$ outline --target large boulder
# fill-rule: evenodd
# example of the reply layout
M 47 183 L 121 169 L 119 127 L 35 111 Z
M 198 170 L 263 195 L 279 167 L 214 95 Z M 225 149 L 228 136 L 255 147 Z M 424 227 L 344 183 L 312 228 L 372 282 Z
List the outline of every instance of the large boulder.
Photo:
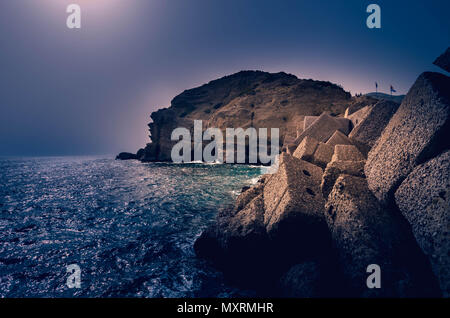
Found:
M 445 71 L 450 72 L 450 47 L 432 63 L 440 67 L 445 70 Z
M 450 222 L 450 150 L 441 155 L 415 168 L 402 183 L 395 194 L 395 200 L 402 213 L 411 225 L 413 233 L 420 247 L 430 260 L 433 270 L 439 281 L 444 297 L 450 297 L 450 240 L 449 236 Z
M 358 125 L 356 125 L 349 135 L 349 138 L 362 142 L 372 147 L 380 136 L 383 130 L 389 122 L 394 113 L 398 110 L 399 104 L 391 101 L 383 100 L 373 106 L 369 112 L 365 116 L 365 118 L 360 121 Z M 361 111 L 365 109 L 359 110 Z
M 346 175 L 341 175 L 337 180 L 328 198 L 326 205 L 326 220 L 332 235 L 333 242 L 338 252 L 341 267 L 350 288 L 356 296 L 377 296 L 390 297 L 423 296 L 435 295 L 435 282 L 409 230 L 407 223 L 395 213 L 383 207 L 370 191 L 364 178 Z M 367 268 L 370 264 L 375 264 L 381 267 L 381 288 L 369 289 L 365 283 L 368 277 Z
M 426 72 L 420 75 L 410 90 L 400 106 L 369 153 L 365 169 L 369 187 L 380 201 L 385 203 L 393 201 L 393 195 L 396 189 L 411 171 L 418 165 L 433 157 L 441 151 L 450 147 L 450 102 L 450 77 L 437 73 Z
M 278 170 L 265 185 L 263 194 L 264 198 L 264 223 L 268 234 L 280 251 L 284 251 L 288 254 L 295 254 L 305 256 L 311 253 L 316 253 L 330 242 L 323 215 L 324 200 L 320 191 L 320 184 L 322 176 L 322 168 L 284 153 L 280 157 Z M 296 246 L 295 250 L 288 249 L 293 242 Z

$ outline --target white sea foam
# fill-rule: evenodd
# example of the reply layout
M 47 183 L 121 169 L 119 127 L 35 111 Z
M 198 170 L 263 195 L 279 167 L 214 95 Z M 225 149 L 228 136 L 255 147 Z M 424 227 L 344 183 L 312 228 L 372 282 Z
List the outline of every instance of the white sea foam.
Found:
M 260 178 L 258 177 L 254 178 L 253 178 L 249 180 L 252 185 L 256 184 Z

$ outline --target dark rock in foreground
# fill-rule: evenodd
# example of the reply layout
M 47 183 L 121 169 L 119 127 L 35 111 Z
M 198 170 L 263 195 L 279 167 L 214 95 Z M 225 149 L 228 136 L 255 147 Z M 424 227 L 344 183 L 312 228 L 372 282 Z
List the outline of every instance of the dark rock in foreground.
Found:
M 115 159 L 118 160 L 127 160 L 138 159 L 137 155 L 135 154 L 130 153 L 126 152 L 123 152 L 118 155 L 117 155 Z
M 225 210 L 220 213 L 217 219 L 216 223 L 207 228 L 196 241 L 194 245 L 194 249 L 197 256 L 212 261 L 215 266 L 224 271 L 231 280 L 240 282 L 243 285 L 250 284 L 254 286 L 270 284 L 271 278 L 276 273 L 266 273 L 267 269 L 273 266 L 275 272 L 275 268 L 276 264 L 270 252 L 269 246 L 270 246 L 263 221 L 264 214 L 262 196 L 260 195 L 254 199 L 242 210 L 236 213 L 234 210 Z M 264 280 L 260 279 L 264 276 Z
M 322 173 L 321 168 L 287 154 L 281 154 L 278 171 L 273 175 L 263 177 L 264 182 L 258 184 L 242 193 L 238 198 L 234 209 L 221 213 L 215 223 L 202 233 L 195 243 L 194 248 L 198 256 L 212 261 L 229 275 L 252 284 L 264 283 L 266 285 L 271 281 L 275 284 L 283 272 L 287 271 L 289 267 L 302 261 L 314 259 L 325 259 L 329 257 L 331 242 L 323 214 L 324 203 L 320 190 L 320 184 Z
M 348 106 L 345 117 L 336 117 L 325 111 L 321 114 L 304 114 L 292 125 L 293 131 L 286 136 L 277 172 L 265 177 L 254 187 L 243 189 L 233 208 L 220 213 L 216 223 L 209 227 L 196 242 L 194 247 L 198 256 L 209 259 L 240 285 L 244 282 L 270 290 L 272 295 L 296 297 L 433 297 L 449 295 L 449 249 L 450 145 L 450 77 L 437 73 L 423 73 L 417 80 L 400 106 L 392 101 L 375 99 L 367 96 L 355 98 Z M 368 279 L 372 273 L 369 266 L 381 269 L 381 288 L 368 288 Z
M 396 201 L 402 213 L 412 226 L 413 233 L 419 245 L 428 257 L 432 265 L 433 271 L 439 280 L 441 288 L 445 297 L 450 297 L 450 239 L 449 235 L 450 225 L 450 151 L 447 152 L 415 168 L 411 174 L 405 179 L 395 194 Z
M 298 254 L 299 257 L 317 254 L 317 250 L 328 243 L 328 238 L 326 226 L 323 215 L 323 211 L 324 201 L 320 189 L 320 185 L 322 173 L 322 169 L 310 163 L 296 158 L 287 154 L 281 154 L 279 162 L 279 167 L 277 173 L 273 175 L 264 187 L 264 222 L 268 235 L 281 247 L 286 246 L 295 242 L 295 248 L 289 253 L 292 255 Z M 309 240 L 313 240 L 315 244 L 310 244 Z
M 326 204 L 326 219 L 332 235 L 333 242 L 337 249 L 342 270 L 355 296 L 375 297 L 404 297 L 431 296 L 436 295 L 435 286 L 427 280 L 433 281 L 433 276 L 426 270 L 426 266 L 419 266 L 423 262 L 420 253 L 416 253 L 415 243 L 412 235 L 408 235 L 408 229 L 405 222 L 397 216 L 395 212 L 382 207 L 378 201 L 369 190 L 365 179 L 353 176 L 342 175 L 337 180 Z M 371 264 L 379 265 L 382 272 L 382 288 L 368 289 L 366 285 L 367 274 L 366 269 Z M 424 278 L 426 282 L 422 285 Z M 421 270 L 416 270 L 418 266 Z
M 432 63 L 440 67 L 445 70 L 445 71 L 450 72 L 450 47 Z
M 288 272 L 284 274 L 280 280 L 280 284 L 283 291 L 283 295 L 287 297 L 304 298 L 320 297 L 323 293 L 320 289 L 322 283 L 321 280 L 321 269 L 317 262 L 309 261 L 304 263 L 298 264 L 290 268 Z
M 450 78 L 442 74 L 426 72 L 419 77 L 386 127 L 381 136 L 369 153 L 365 169 L 369 187 L 378 199 L 385 203 L 393 200 L 393 193 L 408 174 L 418 165 L 435 156 L 450 146 L 450 88 Z

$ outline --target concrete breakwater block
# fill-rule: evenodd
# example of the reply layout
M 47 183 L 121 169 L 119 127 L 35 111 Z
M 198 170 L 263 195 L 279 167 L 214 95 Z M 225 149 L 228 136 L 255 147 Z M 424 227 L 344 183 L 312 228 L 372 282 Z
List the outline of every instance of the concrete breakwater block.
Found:
M 253 250 L 262 248 L 263 241 L 266 235 L 264 223 L 264 202 L 262 194 L 260 194 L 252 200 L 252 201 L 229 220 L 228 226 L 224 227 L 224 230 L 222 234 L 225 239 L 222 246 L 227 250 L 227 253 L 237 256 L 247 255 Z
M 264 202 L 262 193 L 251 200 L 244 208 L 239 211 L 231 210 L 226 210 L 219 213 L 215 223 L 207 228 L 194 243 L 194 251 L 198 257 L 211 260 L 216 266 L 232 276 L 233 279 L 253 281 L 255 278 L 259 278 L 263 275 L 268 278 L 268 275 L 263 272 L 267 270 L 265 266 L 258 266 L 262 264 L 269 267 L 275 267 L 276 263 L 271 258 L 272 255 L 268 249 L 269 243 L 264 223 Z
M 391 101 L 383 100 L 373 106 L 371 111 L 366 114 L 364 119 L 362 119 L 359 123 L 351 132 L 349 136 L 352 140 L 356 140 L 365 144 L 372 147 L 380 136 L 383 130 L 389 122 L 391 118 L 397 110 L 399 106 L 399 104 Z
M 306 136 L 298 146 L 293 154 L 293 156 L 299 159 L 311 162 L 313 161 L 314 152 L 315 152 L 319 143 L 316 139 L 312 138 L 313 137 Z
M 325 168 L 327 165 L 331 160 L 334 152 L 334 148 L 324 143 L 320 142 L 317 147 L 317 148 L 314 153 L 313 158 L 313 163 L 317 165 L 322 168 Z
M 450 89 L 450 78 L 439 73 L 425 72 L 419 76 L 400 106 L 369 153 L 365 169 L 369 187 L 379 200 L 385 203 L 392 201 L 394 192 L 399 185 L 416 166 L 435 156 L 443 150 L 450 148 Z
M 372 109 L 372 106 L 369 105 L 364 107 L 350 115 L 349 115 L 345 118 L 348 118 L 351 122 L 353 127 L 355 127 L 359 124 L 368 116 Z
M 433 63 L 434 64 L 439 67 L 448 72 L 450 72 L 450 46 L 445 52 L 436 59 Z
M 322 169 L 315 165 L 287 154 L 283 153 L 280 157 L 278 172 L 266 183 L 263 194 L 264 198 L 264 208 L 265 212 L 264 219 L 266 230 L 270 238 L 277 242 L 278 246 L 283 247 L 283 244 L 295 244 L 297 253 L 306 255 L 311 252 L 316 253 L 321 249 L 318 248 L 330 241 L 324 220 L 323 210 L 324 202 L 320 189 L 320 184 L 322 176 Z M 314 240 L 314 244 L 310 243 Z
M 336 118 L 325 113 L 320 116 L 307 128 L 300 135 L 295 141 L 295 145 L 299 145 L 302 140 L 307 136 L 311 137 L 321 142 L 326 142 L 333 134 L 336 130 L 340 130 L 343 133 L 347 135 L 350 130 L 350 121 L 345 118 Z M 305 123 L 307 118 L 309 116 L 305 116 Z
M 282 151 L 284 152 L 288 152 L 289 150 L 289 146 L 293 144 L 296 138 L 292 136 L 286 135 L 283 141 L 282 147 Z
M 353 114 L 364 107 L 374 105 L 377 101 L 378 103 L 378 99 L 365 95 L 362 96 L 354 98 L 354 101 L 352 101 L 345 111 L 344 118 L 348 118 Z
M 325 199 L 327 199 L 329 194 L 333 188 L 335 183 L 339 176 L 344 174 L 349 175 L 360 177 L 365 177 L 364 173 L 364 169 L 365 161 L 331 161 L 327 166 L 324 172 L 321 185 L 322 193 Z
M 288 135 L 287 134 L 284 138 L 283 145 L 286 145 L 291 144 L 295 141 L 296 137 Z
M 391 211 L 384 208 L 370 191 L 364 178 L 346 175 L 341 175 L 337 180 L 328 198 L 326 205 L 326 220 L 332 235 L 333 242 L 338 252 L 340 265 L 350 287 L 357 296 L 376 297 L 402 297 L 432 295 L 435 290 L 432 283 L 432 276 L 425 268 L 418 265 L 423 263 L 417 247 L 405 221 Z M 381 270 L 382 282 L 382 288 L 368 289 L 366 283 L 367 275 L 367 267 L 372 264 L 377 264 Z M 421 268 L 416 270 L 415 265 Z
M 346 135 L 348 135 L 350 132 L 352 127 L 351 122 L 349 119 L 341 117 L 333 117 L 337 122 L 339 124 L 339 128 L 338 129 Z
M 288 154 L 293 155 L 295 151 L 297 148 L 298 147 L 294 144 L 291 144 L 287 145 L 285 149 L 287 150 L 285 152 Z
M 298 138 L 304 130 L 303 128 L 304 124 L 304 121 L 299 121 L 301 122 L 298 122 L 296 129 L 296 138 Z
M 336 117 L 330 116 L 331 117 L 338 123 L 339 123 L 340 128 L 339 128 L 344 134 L 348 135 L 351 129 L 351 123 L 348 118 Z M 305 116 L 304 120 L 303 131 L 304 131 L 310 127 L 320 116 Z M 321 115 L 325 114 L 329 116 L 329 114 L 325 113 Z
M 361 161 L 365 160 L 364 156 L 363 155 L 358 149 L 358 148 L 353 145 L 336 145 L 332 159 L 334 161 Z
M 395 200 L 402 213 L 411 225 L 413 233 L 419 245 L 430 261 L 433 271 L 437 277 L 444 297 L 450 297 L 450 239 L 449 235 L 450 223 L 450 150 L 439 156 L 415 168 L 402 183 L 395 194 Z
M 320 116 L 305 116 L 303 123 L 304 123 L 303 127 L 303 131 L 310 127 L 319 117 Z
M 337 145 L 352 145 L 352 143 L 350 139 L 344 134 L 340 131 L 338 130 L 337 129 L 331 137 L 330 137 L 326 143 L 328 145 L 334 148 Z
M 352 144 L 363 154 L 364 158 L 367 158 L 368 154 L 372 147 L 371 147 L 363 142 L 359 141 L 355 139 L 349 138 Z
M 256 197 L 262 193 L 263 189 L 263 183 L 257 183 L 257 184 L 249 188 L 238 196 L 235 203 L 235 211 L 239 211 L 241 210 L 247 205 Z
M 306 136 L 302 141 L 295 151 L 293 155 L 296 158 L 310 162 L 324 169 L 328 163 L 330 162 L 333 155 L 334 149 L 330 146 L 321 142 L 319 142 L 313 138 Z

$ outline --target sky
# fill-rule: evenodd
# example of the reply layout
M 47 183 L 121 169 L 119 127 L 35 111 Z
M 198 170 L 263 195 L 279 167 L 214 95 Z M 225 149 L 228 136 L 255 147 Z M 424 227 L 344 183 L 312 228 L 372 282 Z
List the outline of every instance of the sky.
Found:
M 431 64 L 450 44 L 450 2 L 446 0 L 411 1 L 313 0 L 69 0 L 0 0 L 0 156 L 31 156 L 113 154 L 123 151 L 134 152 L 149 141 L 147 124 L 152 111 L 169 106 L 172 98 L 186 89 L 198 86 L 217 78 L 243 70 L 283 71 L 304 78 L 330 81 L 341 85 L 353 94 L 375 91 L 374 82 L 379 82 L 379 90 L 387 92 L 392 84 L 399 94 L 405 94 L 422 71 L 443 71 Z M 366 25 L 366 8 L 371 2 L 381 6 L 381 29 L 369 29 Z M 66 8 L 71 2 L 81 6 L 81 29 L 68 29 Z

